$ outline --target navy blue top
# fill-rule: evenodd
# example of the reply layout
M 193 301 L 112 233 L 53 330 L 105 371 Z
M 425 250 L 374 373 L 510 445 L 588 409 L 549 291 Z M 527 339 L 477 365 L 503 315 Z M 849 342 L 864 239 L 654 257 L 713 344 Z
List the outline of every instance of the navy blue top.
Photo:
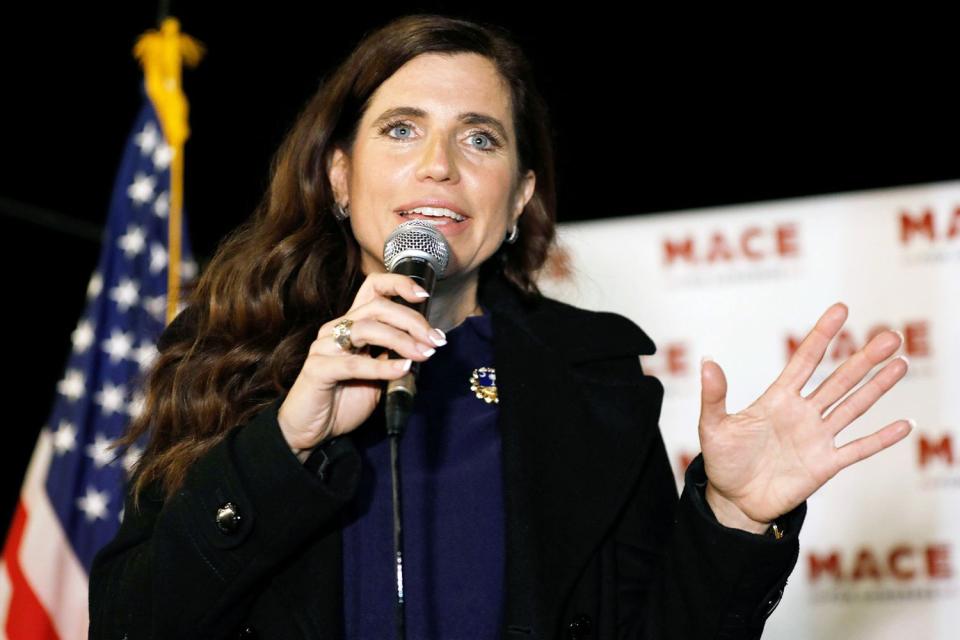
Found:
M 500 438 L 497 426 L 497 404 L 480 400 L 470 388 L 470 376 L 476 368 L 494 366 L 490 314 L 471 316 L 446 334 L 448 343 L 421 364 L 413 413 L 401 439 L 400 452 L 404 538 L 404 593 L 408 639 L 492 638 L 498 635 L 501 615 L 504 572 L 504 517 Z M 344 621 L 346 638 L 386 640 L 395 637 L 395 587 L 389 447 L 382 420 L 368 420 L 353 436 L 364 465 L 358 496 L 346 510 L 343 532 Z

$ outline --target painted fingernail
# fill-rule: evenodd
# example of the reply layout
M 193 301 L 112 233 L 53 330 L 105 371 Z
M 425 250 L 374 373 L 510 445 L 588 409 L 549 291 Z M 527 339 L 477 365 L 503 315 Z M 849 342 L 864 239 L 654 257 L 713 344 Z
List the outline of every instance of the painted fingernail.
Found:
M 409 370 L 412 364 L 412 359 L 404 359 L 406 360 L 397 361 L 394 366 L 399 370 L 405 372 Z
M 414 295 L 421 298 L 425 298 L 431 296 L 426 290 L 419 286 L 415 286 L 414 291 Z
M 437 346 L 442 346 L 447 344 L 446 335 L 439 329 L 434 327 L 428 334 L 429 339 Z
M 423 355 L 429 357 L 436 353 L 436 349 L 432 348 L 422 351 Z

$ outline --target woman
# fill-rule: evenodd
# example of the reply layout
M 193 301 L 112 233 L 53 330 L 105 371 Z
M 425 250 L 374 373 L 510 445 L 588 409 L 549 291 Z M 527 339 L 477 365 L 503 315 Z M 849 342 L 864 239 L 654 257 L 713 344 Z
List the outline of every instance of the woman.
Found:
M 223 243 L 192 295 L 189 307 L 166 329 L 147 386 L 146 408 L 123 442 L 150 438 L 134 475 L 121 531 L 97 557 L 91 576 L 91 638 L 269 638 L 392 637 L 390 545 L 382 415 L 378 409 L 383 381 L 401 377 L 413 361 L 421 362 L 419 403 L 403 440 L 408 637 L 758 638 L 796 560 L 806 498 L 837 471 L 898 441 L 910 430 L 903 420 L 837 450 L 832 438 L 906 374 L 905 360 L 895 359 L 824 418 L 823 414 L 901 344 L 894 332 L 879 334 L 806 398 L 798 395 L 847 315 L 841 303 L 828 308 L 773 385 L 743 413 L 725 413 L 726 379 L 716 362 L 703 365 L 700 431 L 703 454 L 691 465 L 679 504 L 657 424 L 663 387 L 641 371 L 638 356 L 655 348 L 640 328 L 619 315 L 581 310 L 540 296 L 533 281 L 554 237 L 554 184 L 549 122 L 523 54 L 498 30 L 448 18 L 410 15 L 368 36 L 311 99 L 278 153 L 268 194 L 258 214 Z M 419 302 L 426 294 L 406 277 L 384 272 L 383 241 L 397 225 L 413 216 L 433 220 L 452 246 L 451 264 L 433 294 L 429 322 L 390 298 Z M 496 370 L 492 385 L 466 379 L 484 368 Z M 397 352 L 400 361 L 370 355 L 383 347 Z

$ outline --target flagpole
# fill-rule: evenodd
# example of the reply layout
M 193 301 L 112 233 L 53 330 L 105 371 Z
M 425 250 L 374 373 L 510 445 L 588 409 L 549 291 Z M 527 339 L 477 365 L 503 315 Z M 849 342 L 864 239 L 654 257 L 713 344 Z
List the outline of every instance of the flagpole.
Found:
M 179 22 L 176 18 L 165 16 L 161 18 L 160 29 L 149 31 L 139 38 L 134 48 L 134 54 L 143 66 L 146 79 L 146 91 L 157 112 L 166 141 L 172 150 L 168 226 L 168 289 L 166 315 L 166 323 L 172 321 L 179 307 L 180 297 L 180 279 L 182 248 L 182 212 L 183 198 L 184 144 L 189 136 L 188 113 L 188 104 L 182 88 L 181 75 L 183 65 L 196 66 L 204 52 L 203 46 L 193 38 L 180 32 Z M 162 16 L 169 8 L 169 2 L 161 2 L 160 11 Z

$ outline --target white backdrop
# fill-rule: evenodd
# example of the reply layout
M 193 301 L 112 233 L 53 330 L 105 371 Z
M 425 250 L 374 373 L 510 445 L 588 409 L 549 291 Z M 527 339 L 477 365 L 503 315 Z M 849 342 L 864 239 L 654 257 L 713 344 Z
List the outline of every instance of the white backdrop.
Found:
M 960 181 L 561 225 L 560 246 L 540 284 L 546 294 L 586 308 L 614 311 L 635 320 L 654 340 L 658 352 L 641 359 L 645 371 L 660 378 L 666 391 L 660 425 L 679 481 L 684 464 L 697 453 L 701 356 L 710 354 L 724 369 L 728 382 L 727 411 L 744 409 L 776 379 L 793 350 L 828 306 L 840 300 L 849 307 L 848 319 L 803 393 L 808 393 L 875 333 L 889 327 L 906 335 L 900 351 L 910 362 L 907 376 L 837 438 L 839 445 L 901 418 L 915 418 L 919 427 L 897 446 L 840 473 L 812 498 L 800 540 L 801 554 L 780 606 L 767 623 L 764 637 L 793 640 L 955 640 L 960 634 L 960 338 Z

